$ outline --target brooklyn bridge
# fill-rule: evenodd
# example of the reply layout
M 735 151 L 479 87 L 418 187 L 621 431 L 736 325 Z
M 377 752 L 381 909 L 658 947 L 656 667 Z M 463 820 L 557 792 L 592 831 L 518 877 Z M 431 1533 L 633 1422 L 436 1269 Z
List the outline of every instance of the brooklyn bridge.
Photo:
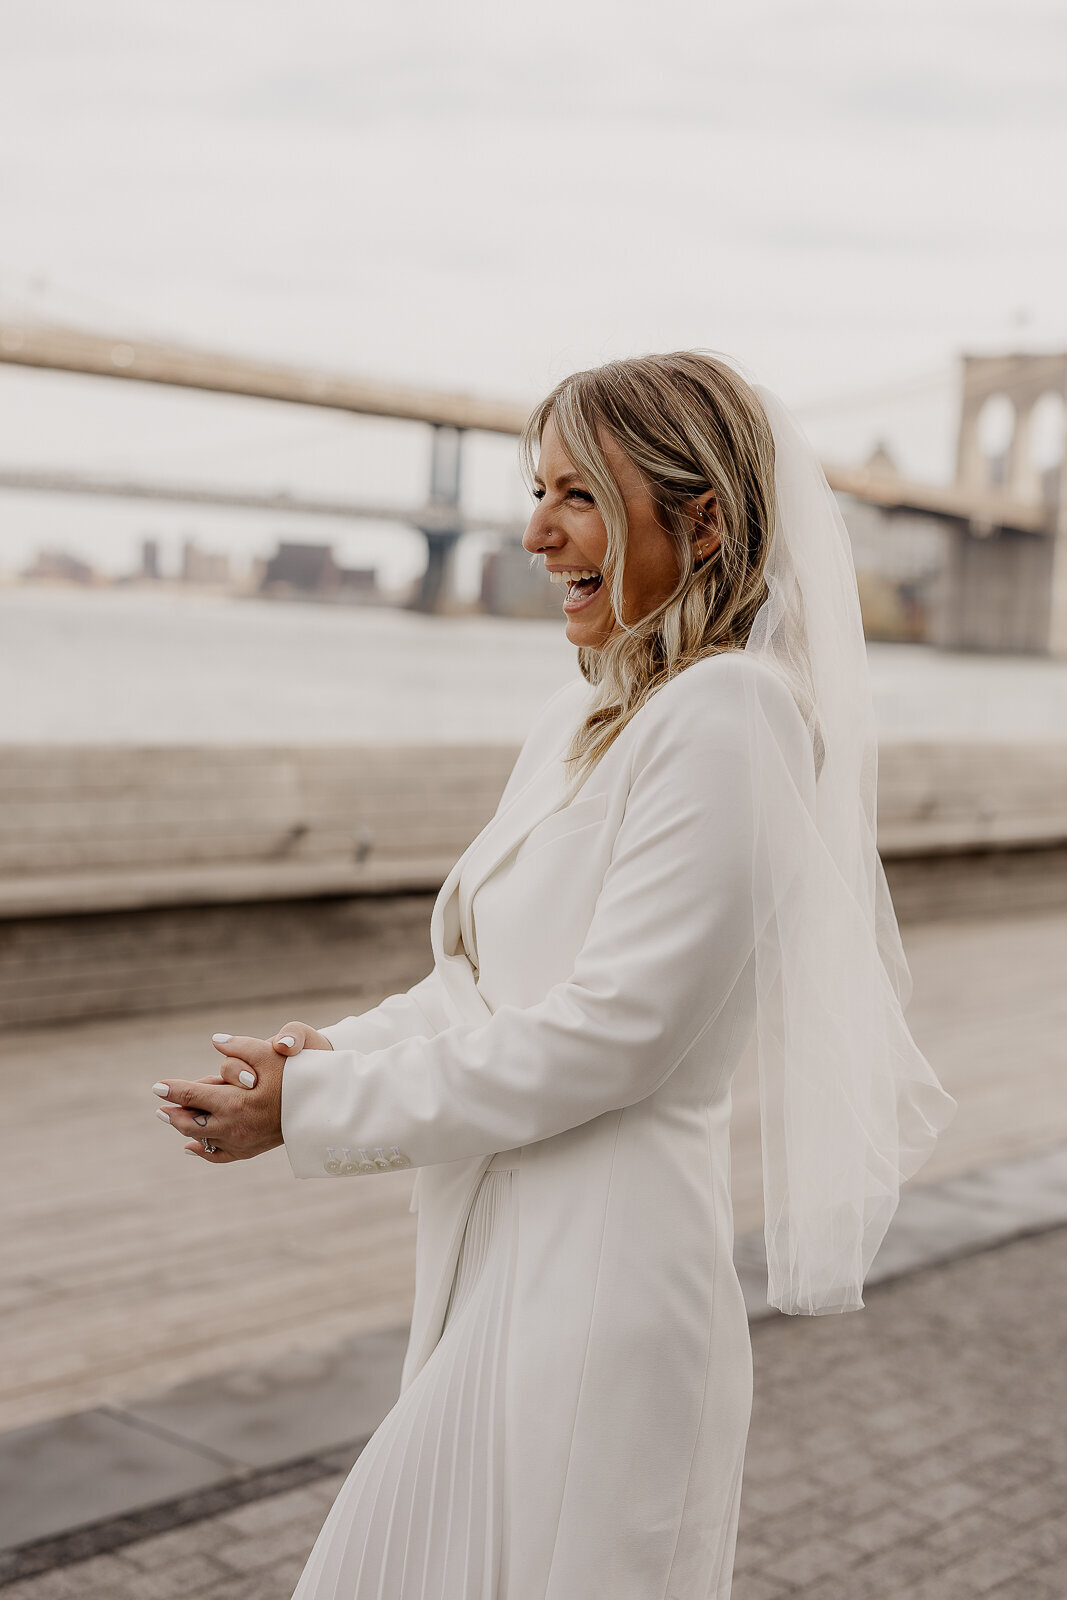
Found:
M 1022 651 L 1067 656 L 1067 471 L 1063 457 L 1045 468 L 1034 458 L 1033 433 L 1038 418 L 1066 435 L 1067 352 L 963 356 L 955 480 L 942 486 L 912 481 L 877 456 L 861 468 L 824 462 L 829 484 L 842 499 L 868 508 L 887 539 L 903 518 L 939 528 L 948 550 L 930 642 L 951 648 Z M 515 436 L 521 431 L 528 409 L 512 401 L 369 380 L 317 368 L 287 365 L 175 344 L 116 336 L 43 322 L 0 322 L 0 363 L 126 382 L 179 388 L 387 419 L 430 429 L 430 474 L 422 502 L 405 507 L 342 499 L 110 476 L 0 465 L 0 488 L 55 494 L 91 495 L 294 512 L 343 520 L 366 519 L 415 528 L 426 542 L 426 562 L 414 604 L 428 613 L 441 609 L 448 596 L 455 548 L 465 533 L 492 531 L 514 540 L 522 529 L 512 519 L 474 516 L 463 507 L 463 441 L 471 432 Z M 988 419 L 999 409 L 1009 421 L 990 446 Z

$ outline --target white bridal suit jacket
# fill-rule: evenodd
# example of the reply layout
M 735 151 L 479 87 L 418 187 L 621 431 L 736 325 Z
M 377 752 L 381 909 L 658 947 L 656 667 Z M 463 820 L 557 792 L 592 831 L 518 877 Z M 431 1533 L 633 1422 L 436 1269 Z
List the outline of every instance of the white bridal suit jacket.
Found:
M 730 1078 L 753 1030 L 752 827 L 744 674 L 764 673 L 780 742 L 801 767 L 813 759 L 803 722 L 788 691 L 768 669 L 735 652 L 700 661 L 652 696 L 575 793 L 562 761 L 591 694 L 580 680 L 549 702 L 524 746 L 496 814 L 444 883 L 432 916 L 433 973 L 409 992 L 326 1030 L 335 1052 L 304 1051 L 285 1064 L 282 1132 L 297 1177 L 360 1175 L 410 1165 L 418 1168 L 416 1293 L 404 1385 L 422 1370 L 440 1337 L 466 1219 L 479 1181 L 493 1153 L 521 1147 L 506 1353 L 507 1593 L 510 1600 L 687 1600 L 727 1594 L 751 1396 L 751 1357 L 745 1308 L 732 1261 L 729 1140 Z

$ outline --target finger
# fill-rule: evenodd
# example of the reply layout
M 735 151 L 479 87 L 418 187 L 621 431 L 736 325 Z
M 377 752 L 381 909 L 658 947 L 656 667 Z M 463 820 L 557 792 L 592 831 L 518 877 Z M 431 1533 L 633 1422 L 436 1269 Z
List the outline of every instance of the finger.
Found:
M 153 1092 L 162 1100 L 172 1105 L 219 1114 L 235 1110 L 237 1103 L 229 1084 L 216 1085 L 204 1082 L 195 1082 L 187 1080 L 161 1080 L 153 1085 Z
M 240 1058 L 227 1056 L 220 1067 L 221 1077 L 214 1081 L 227 1084 L 246 1090 L 255 1088 L 258 1081 L 258 1073 Z
M 209 1152 L 204 1149 L 203 1144 L 196 1140 L 186 1144 L 184 1148 L 186 1153 L 193 1155 L 210 1164 L 226 1164 L 231 1163 L 238 1158 L 218 1149 Z
M 204 1111 L 197 1109 L 186 1110 L 176 1106 L 169 1105 L 157 1109 L 156 1117 L 186 1138 L 202 1139 L 207 1138 L 214 1143 L 213 1134 L 217 1135 L 219 1131 L 218 1119 L 213 1119 Z
M 308 1030 L 305 1024 L 294 1021 L 284 1025 L 270 1041 L 276 1053 L 287 1056 L 302 1052 L 305 1048 Z
M 270 1044 L 265 1040 L 242 1036 L 217 1034 L 212 1036 L 212 1043 L 222 1056 L 239 1058 L 244 1064 L 255 1069 L 261 1068 L 274 1053 Z

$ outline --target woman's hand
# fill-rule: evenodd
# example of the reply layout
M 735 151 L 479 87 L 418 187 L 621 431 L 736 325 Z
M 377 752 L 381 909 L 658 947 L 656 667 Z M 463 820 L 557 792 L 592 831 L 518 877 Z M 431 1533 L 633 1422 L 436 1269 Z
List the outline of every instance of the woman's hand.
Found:
M 218 1076 L 195 1081 L 167 1080 L 154 1084 L 154 1092 L 167 1103 L 156 1114 L 189 1139 L 186 1151 L 215 1165 L 257 1156 L 281 1144 L 281 1081 L 285 1057 L 306 1049 L 332 1049 L 330 1041 L 307 1024 L 288 1022 L 271 1041 L 220 1034 L 213 1035 L 212 1042 L 224 1059 Z
M 300 1022 L 289 1022 L 282 1027 L 270 1042 L 277 1053 L 284 1055 L 293 1055 L 304 1049 L 329 1050 L 333 1048 L 330 1040 L 311 1026 Z M 218 1036 L 212 1041 L 225 1052 L 225 1046 L 219 1042 L 222 1036 Z

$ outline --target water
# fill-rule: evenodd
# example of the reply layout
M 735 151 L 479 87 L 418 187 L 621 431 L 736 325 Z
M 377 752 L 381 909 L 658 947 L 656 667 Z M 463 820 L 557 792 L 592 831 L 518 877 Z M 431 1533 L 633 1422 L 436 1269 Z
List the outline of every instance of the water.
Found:
M 545 700 L 576 672 L 574 652 L 557 623 L 475 617 L 440 619 L 389 610 L 218 598 L 163 591 L 26 588 L 0 589 L 0 742 L 192 744 L 518 742 Z M 871 644 L 869 654 L 882 738 L 1067 738 L 1067 661 L 941 653 L 920 646 Z

